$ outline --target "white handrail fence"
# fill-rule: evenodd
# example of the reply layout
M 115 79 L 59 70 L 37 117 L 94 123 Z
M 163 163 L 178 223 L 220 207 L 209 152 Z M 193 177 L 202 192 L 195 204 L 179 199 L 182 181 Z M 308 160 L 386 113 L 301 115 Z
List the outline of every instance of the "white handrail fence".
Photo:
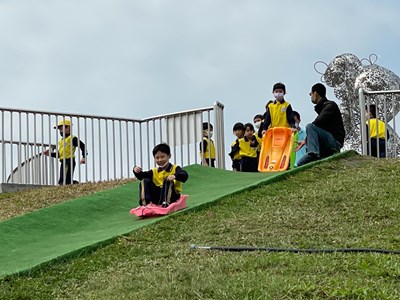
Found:
M 73 178 L 79 182 L 95 182 L 129 178 L 133 177 L 132 169 L 136 164 L 150 170 L 154 165 L 152 150 L 157 143 L 166 142 L 171 146 L 171 162 L 184 166 L 201 162 L 199 154 L 199 144 L 202 140 L 202 123 L 207 122 L 213 124 L 216 153 L 216 167 L 225 169 L 223 104 L 215 102 L 213 106 L 163 115 L 142 119 L 134 119 L 55 112 L 51 112 L 6 108 L 0 108 L 1 142 L 0 152 L 2 157 L 1 162 L 1 183 L 45 185 L 56 185 L 58 181 L 60 164 L 57 159 L 43 154 L 45 150 L 52 148 L 56 153 L 58 149 L 59 131 L 54 129 L 60 120 L 71 120 L 71 134 L 78 137 L 85 145 L 87 155 L 85 164 L 78 164 L 82 157 L 81 150 L 77 147 L 75 157 L 77 163 Z
M 376 105 L 376 118 L 384 122 L 388 135 L 385 132 L 385 157 L 400 157 L 400 148 L 398 145 L 400 139 L 397 133 L 396 122 L 396 116 L 400 109 L 400 90 L 376 91 L 366 91 L 360 88 L 359 91 L 360 118 L 361 118 L 360 128 L 361 138 L 361 151 L 363 155 L 368 155 L 372 153 L 371 144 L 371 138 L 367 131 L 367 127 L 371 128 L 369 119 L 368 121 L 365 114 L 370 112 L 370 105 Z M 376 145 L 376 153 L 380 153 L 379 141 Z M 376 122 L 376 132 L 378 132 L 378 122 Z

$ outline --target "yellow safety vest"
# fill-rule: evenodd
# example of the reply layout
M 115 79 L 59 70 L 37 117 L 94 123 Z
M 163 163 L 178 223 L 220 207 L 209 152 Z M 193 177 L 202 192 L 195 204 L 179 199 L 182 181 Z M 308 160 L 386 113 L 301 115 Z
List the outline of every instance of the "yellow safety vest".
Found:
M 375 138 L 378 136 L 379 139 L 385 139 L 386 133 L 386 127 L 384 122 L 380 120 L 378 120 L 374 118 L 375 119 L 370 119 L 369 122 L 367 120 L 366 124 L 369 125 L 370 138 Z M 378 130 L 377 129 L 378 126 Z
M 271 120 L 270 128 L 279 127 L 290 127 L 289 123 L 288 122 L 286 113 L 287 107 L 291 104 L 285 101 L 282 103 L 278 102 L 280 101 L 275 101 L 275 103 L 270 103 L 268 106 L 269 111 Z
M 168 168 L 165 170 L 159 171 L 158 168 L 153 168 L 153 176 L 152 180 L 155 185 L 159 187 L 162 187 L 164 180 L 170 175 L 174 175 L 176 171 L 177 165 L 172 165 L 172 168 Z M 175 189 L 177 192 L 181 192 L 182 190 L 182 186 L 180 181 L 174 180 L 174 185 Z
M 239 152 L 242 157 L 244 156 L 249 157 L 257 157 L 257 151 L 258 147 L 251 147 L 250 144 L 250 140 L 245 140 L 245 138 L 241 138 L 240 140 L 239 138 L 239 144 L 240 150 Z
M 59 139 L 58 148 L 59 159 L 62 160 L 65 158 L 66 159 L 70 159 L 72 153 L 72 158 L 75 158 L 75 149 L 77 148 L 72 145 L 72 141 L 74 137 L 75 136 L 71 135 L 69 137 Z M 72 148 L 72 152 L 71 150 Z
M 200 151 L 200 156 L 203 160 L 203 156 L 204 154 L 204 158 L 207 159 L 212 158 L 210 159 L 215 159 L 215 148 L 213 140 L 206 137 L 203 137 L 203 140 L 207 141 L 207 147 L 205 150 L 205 152 L 203 148 L 203 150 L 204 152 Z
M 240 160 L 241 158 L 240 151 L 238 151 L 234 153 L 233 160 Z M 236 141 L 234 141 L 231 146 L 232 148 L 236 143 Z

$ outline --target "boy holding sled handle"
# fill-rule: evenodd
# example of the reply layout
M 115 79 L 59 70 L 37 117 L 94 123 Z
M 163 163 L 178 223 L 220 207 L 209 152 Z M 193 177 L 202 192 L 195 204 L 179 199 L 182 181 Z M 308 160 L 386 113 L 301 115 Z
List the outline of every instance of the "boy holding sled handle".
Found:
M 182 190 L 182 183 L 186 182 L 188 178 L 188 173 L 179 166 L 169 162 L 171 155 L 170 147 L 166 143 L 162 143 L 155 146 L 152 152 L 154 158 L 157 166 L 151 170 L 144 172 L 140 166 L 136 166 L 133 168 L 133 172 L 136 178 L 141 181 L 139 188 L 139 205 L 144 206 L 151 203 L 165 207 L 168 207 L 171 203 L 175 202 L 180 198 Z

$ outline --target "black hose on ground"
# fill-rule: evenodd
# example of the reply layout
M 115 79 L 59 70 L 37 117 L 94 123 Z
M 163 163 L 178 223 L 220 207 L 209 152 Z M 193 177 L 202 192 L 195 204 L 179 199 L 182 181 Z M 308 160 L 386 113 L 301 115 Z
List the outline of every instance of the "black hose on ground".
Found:
M 192 243 L 191 250 L 201 249 L 206 250 L 215 250 L 235 252 L 252 251 L 257 251 L 280 252 L 303 253 L 333 253 L 337 252 L 344 253 L 370 253 L 393 254 L 400 254 L 400 251 L 396 250 L 377 249 L 367 248 L 345 248 L 323 249 L 306 249 L 284 248 L 277 248 L 255 247 L 240 247 L 236 246 L 232 247 L 228 246 L 198 246 Z

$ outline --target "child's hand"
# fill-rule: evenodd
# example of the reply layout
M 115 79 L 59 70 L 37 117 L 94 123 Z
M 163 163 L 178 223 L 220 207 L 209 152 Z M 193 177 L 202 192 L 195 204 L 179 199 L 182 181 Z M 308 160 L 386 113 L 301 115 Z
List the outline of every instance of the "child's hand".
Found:
M 86 159 L 84 157 L 82 158 L 81 158 L 80 162 L 81 164 L 85 164 L 86 163 Z
M 298 142 L 297 145 L 294 150 L 296 152 L 300 150 L 306 143 L 306 141 L 300 141 L 302 142 Z
M 135 173 L 139 173 L 142 172 L 142 168 L 138 166 L 136 166 L 133 168 L 133 172 Z
M 174 181 L 176 179 L 175 175 L 169 175 L 167 178 L 168 181 Z

